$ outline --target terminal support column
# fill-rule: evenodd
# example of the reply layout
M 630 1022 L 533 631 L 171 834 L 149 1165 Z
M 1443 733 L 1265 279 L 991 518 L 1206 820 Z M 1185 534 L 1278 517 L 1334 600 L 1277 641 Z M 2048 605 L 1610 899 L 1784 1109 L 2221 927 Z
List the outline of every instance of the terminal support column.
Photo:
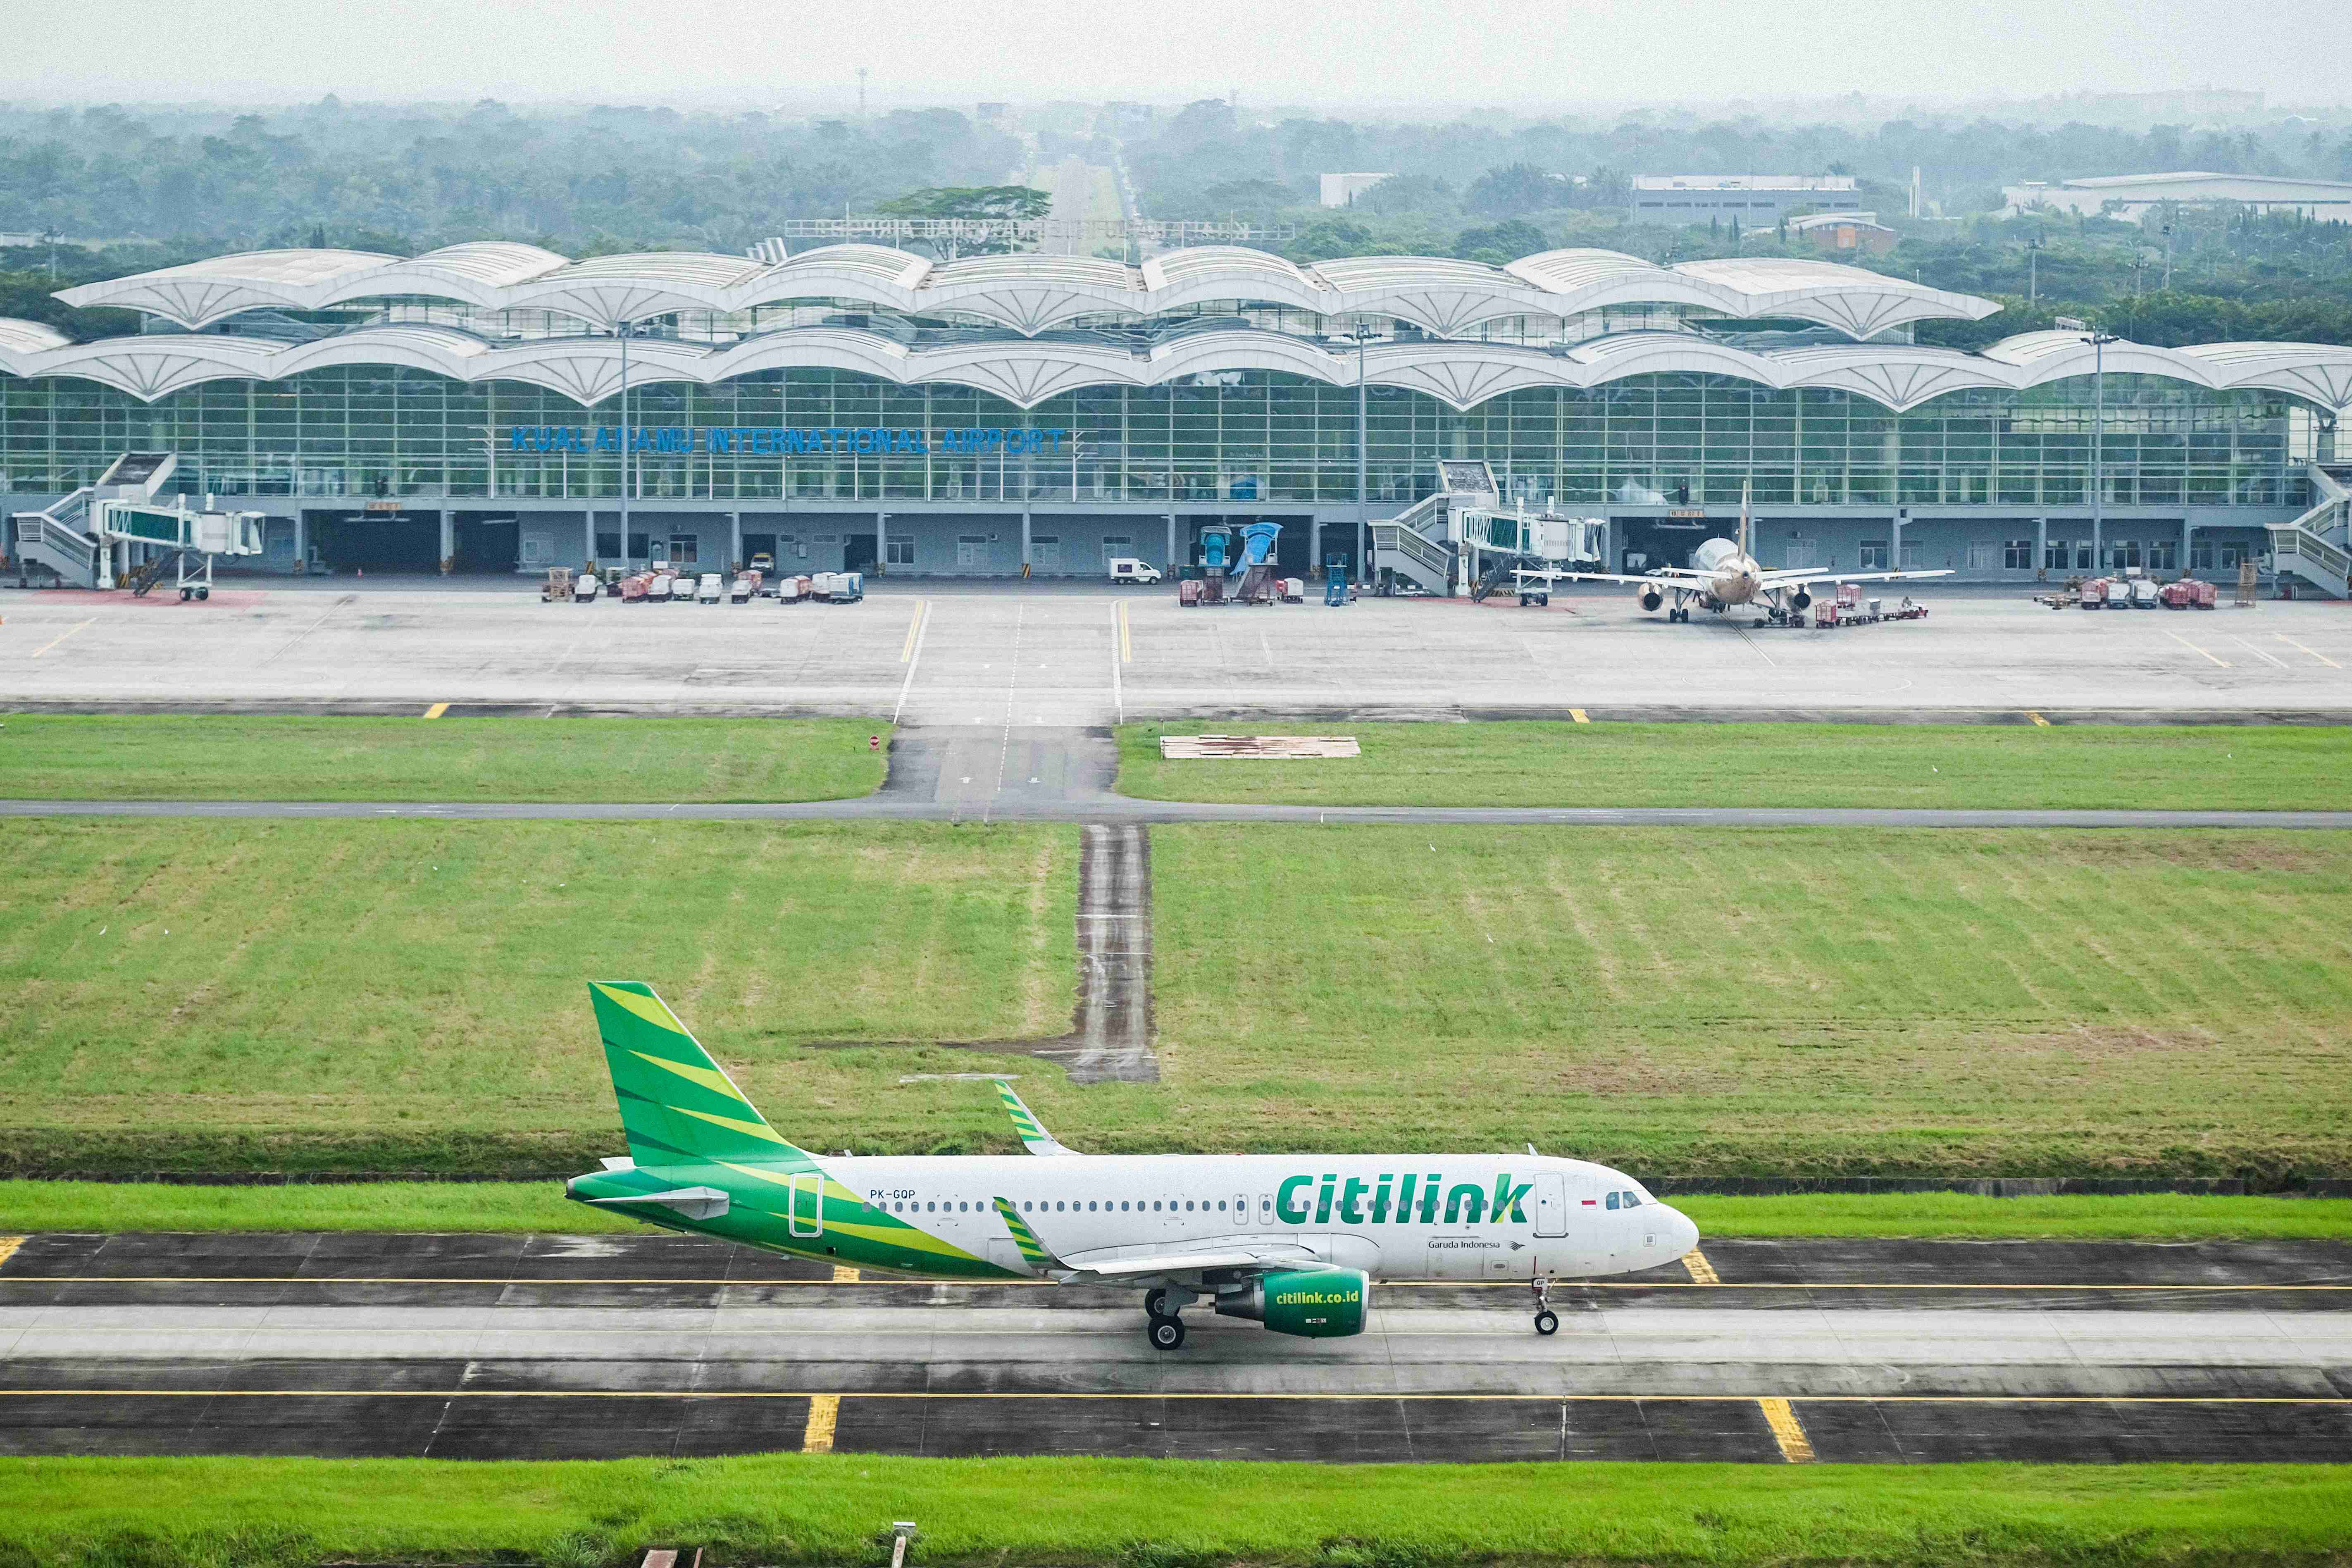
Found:
M 1022 574 L 1024 578 L 1028 575 L 1031 563 L 1031 534 L 1032 514 L 1025 509 L 1022 514 L 1021 530 L 1021 556 Z
M 878 510 L 876 513 L 876 556 L 873 566 L 877 574 L 887 574 L 887 513 Z M 739 526 L 736 542 L 739 552 L 740 544 Z
M 2192 555 L 2192 539 L 2194 524 L 2184 516 L 2181 530 L 2180 552 L 2178 567 L 2184 572 L 2188 570 Z
M 589 510 L 583 512 L 583 562 L 594 563 L 597 559 L 593 510 Z
M 1166 552 L 1164 558 L 1165 572 L 1171 580 L 1177 574 L 1178 567 L 1177 553 L 1177 536 L 1175 514 L 1171 512 L 1165 515 L 1166 526 Z
M 1323 559 L 1323 522 L 1319 515 L 1312 520 L 1310 532 L 1309 575 L 1320 572 Z
M 730 531 L 730 571 L 740 571 L 745 563 L 744 560 L 740 515 L 740 510 L 730 510 L 729 514 Z
M 2047 547 L 2047 517 L 2035 518 L 2036 532 L 2033 563 L 2037 575 L 2047 569 L 2048 555 Z
M 297 574 L 308 574 L 308 553 L 307 512 L 298 506 L 294 520 L 294 541 Z
M 439 550 L 436 563 L 450 561 L 454 556 L 454 514 L 446 509 L 437 512 L 439 540 Z

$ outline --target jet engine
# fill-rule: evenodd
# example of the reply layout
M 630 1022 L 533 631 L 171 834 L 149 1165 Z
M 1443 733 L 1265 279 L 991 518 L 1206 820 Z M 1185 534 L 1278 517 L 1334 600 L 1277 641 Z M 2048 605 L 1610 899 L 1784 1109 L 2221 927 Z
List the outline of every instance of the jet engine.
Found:
M 1347 1337 L 1362 1332 L 1369 1306 L 1370 1279 L 1362 1269 L 1310 1268 L 1270 1272 L 1257 1277 L 1235 1291 L 1219 1293 L 1214 1305 L 1217 1314 L 1261 1321 L 1270 1331 L 1301 1337 Z
M 1639 604 L 1643 611 L 1656 611 L 1663 602 L 1663 595 L 1661 590 L 1655 587 L 1643 587 L 1639 594 Z
M 1794 592 L 1790 602 L 1794 609 L 1801 611 L 1807 609 L 1812 604 L 1812 596 L 1801 587 L 1798 587 Z

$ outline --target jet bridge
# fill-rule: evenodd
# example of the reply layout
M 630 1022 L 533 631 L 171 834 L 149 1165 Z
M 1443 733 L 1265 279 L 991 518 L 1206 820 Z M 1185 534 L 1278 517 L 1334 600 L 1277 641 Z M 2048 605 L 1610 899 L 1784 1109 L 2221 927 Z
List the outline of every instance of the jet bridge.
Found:
M 1489 465 L 1480 460 L 1444 459 L 1439 462 L 1439 489 L 1393 519 L 1371 524 L 1371 565 L 1383 583 L 1403 578 L 1435 595 L 1485 599 L 1516 572 L 1559 572 L 1574 563 L 1602 561 L 1605 555 L 1606 520 L 1570 518 L 1517 509 L 1504 511 Z
M 171 569 L 182 600 L 208 598 L 215 559 L 262 553 L 264 513 L 191 509 L 185 498 L 161 494 L 176 470 L 176 455 L 168 453 L 126 453 L 116 458 L 95 485 L 79 488 L 37 513 L 18 513 L 14 518 L 20 577 L 31 567 L 44 568 L 64 584 L 110 589 L 125 583 L 142 596 Z

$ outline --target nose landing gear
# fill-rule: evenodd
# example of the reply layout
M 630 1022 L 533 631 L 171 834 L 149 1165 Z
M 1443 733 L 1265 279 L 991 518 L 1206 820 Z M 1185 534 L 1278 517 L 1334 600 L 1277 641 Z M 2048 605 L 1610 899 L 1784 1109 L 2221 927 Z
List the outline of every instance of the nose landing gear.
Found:
M 1549 1306 L 1549 1280 L 1539 1276 L 1533 1282 L 1536 1309 L 1534 1325 L 1538 1333 L 1547 1337 L 1557 1333 L 1559 1320 Z

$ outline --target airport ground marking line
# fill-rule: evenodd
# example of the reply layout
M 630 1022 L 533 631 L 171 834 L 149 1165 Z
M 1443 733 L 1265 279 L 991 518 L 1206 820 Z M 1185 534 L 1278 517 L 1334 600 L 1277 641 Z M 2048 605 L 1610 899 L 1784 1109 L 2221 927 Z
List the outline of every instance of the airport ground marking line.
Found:
M 1585 710 L 1580 708 L 1570 708 L 1570 712 L 1573 722 L 1577 724 L 1589 724 L 1591 721 Z
M 2035 727 L 2051 727 L 2051 721 L 2039 712 L 2032 710 L 2026 710 L 2025 715 Z
M 95 617 L 85 620 L 67 629 L 28 657 L 32 658 L 38 658 L 71 637 L 95 624 Z
M 911 663 L 919 633 L 927 609 L 928 601 L 919 599 L 910 618 L 902 649 L 901 663 Z
M 1786 1397 L 1763 1397 L 1757 1401 L 1782 1458 L 1791 1464 L 1812 1462 L 1816 1457 L 1811 1442 Z
M 1117 601 L 1119 640 L 1119 657 L 1122 663 L 1132 662 L 1132 642 L 1129 604 L 1126 599 Z
M 2213 664 L 2221 668 L 2232 668 L 2229 662 L 2221 659 L 2207 650 L 2175 633 L 2167 630 L 2167 635 L 2186 647 L 2204 658 Z
M 1110 666 L 1114 698 L 1115 723 L 1124 724 L 1123 678 L 1122 669 L 1124 645 L 1124 601 L 1114 605 L 1114 643 Z
M 2061 1395 L 2011 1394 L 1944 1395 L 1847 1394 L 1836 1394 L 1516 1393 L 1182 1391 L 856 1390 L 846 1393 L 804 1390 L 507 1389 L 500 1388 L 371 1389 L 343 1387 L 311 1389 L 240 1389 L 48 1388 L 0 1389 L 0 1398 L 294 1398 L 800 1400 L 854 1397 L 861 1400 L 1118 1401 L 1276 1401 L 1348 1403 L 1558 1403 L 1748 1405 L 1776 1399 L 1790 1405 L 1954 1405 L 2264 1406 L 2352 1406 L 2352 1396 Z
M 4 1267 L 9 1258 L 15 1255 L 26 1238 L 22 1236 L 0 1236 L 0 1267 Z
M 833 1268 L 831 1282 L 837 1283 L 860 1282 L 860 1272 L 856 1267 L 836 1265 Z
M 2283 634 L 2273 634 L 2277 639 L 2301 650 L 2328 668 L 2341 668 L 2344 667 L 2326 656 Z
M 445 715 L 449 705 L 446 701 L 433 703 L 421 717 L 426 720 L 436 720 Z
M 917 671 L 927 637 L 930 600 L 926 599 L 918 601 L 916 616 L 910 626 L 911 648 L 907 660 L 908 669 L 890 719 L 894 726 L 898 723 Z
M 1694 1247 L 1682 1259 L 1694 1285 L 1720 1285 L 1721 1281 L 1717 1272 L 1699 1248 Z
M 2257 658 L 2277 668 L 2289 668 L 2286 663 L 2257 647 L 2243 636 L 2232 634 L 2233 639 L 2238 641 Z
M 829 1453 L 833 1451 L 841 1397 L 838 1394 L 812 1394 L 802 1448 L 803 1453 Z
M 1702 1289 L 1756 1290 L 2054 1291 L 2164 1291 L 2195 1293 L 2256 1292 L 2352 1292 L 2352 1282 L 2241 1283 L 1852 1281 L 1749 1280 L 1584 1280 L 1555 1279 L 1552 1285 L 1562 1289 L 1647 1291 Z M 593 1287 L 664 1285 L 747 1288 L 824 1288 L 852 1281 L 842 1278 L 766 1279 L 691 1277 L 380 1277 L 321 1275 L 231 1277 L 198 1276 L 66 1276 L 21 1274 L 0 1278 L 0 1284 L 236 1284 L 555 1286 Z M 868 1286 L 1029 1290 L 1059 1289 L 1048 1280 L 961 1280 L 940 1277 L 858 1277 L 853 1282 Z M 1384 1281 L 1389 1287 L 1525 1291 L 1524 1280 L 1395 1279 Z

